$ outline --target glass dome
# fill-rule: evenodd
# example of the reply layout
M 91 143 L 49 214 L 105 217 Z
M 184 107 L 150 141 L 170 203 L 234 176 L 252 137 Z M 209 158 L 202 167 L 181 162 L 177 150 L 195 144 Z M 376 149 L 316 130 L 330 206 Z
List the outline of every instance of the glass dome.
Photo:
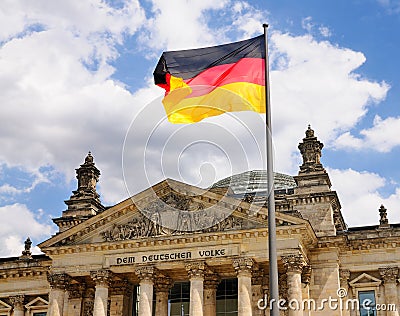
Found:
M 235 194 L 241 194 L 252 193 L 267 191 L 267 176 L 265 170 L 255 170 L 251 171 L 248 171 L 225 178 L 219 181 L 212 185 L 212 188 L 217 188 L 230 187 Z M 274 172 L 274 180 L 275 190 L 288 189 L 293 188 L 297 186 L 295 181 L 293 177 L 285 174 Z

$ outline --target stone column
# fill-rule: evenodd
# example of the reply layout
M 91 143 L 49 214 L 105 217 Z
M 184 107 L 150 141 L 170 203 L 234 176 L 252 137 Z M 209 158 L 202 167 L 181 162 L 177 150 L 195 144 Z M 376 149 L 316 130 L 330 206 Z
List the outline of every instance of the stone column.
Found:
M 157 275 L 156 281 L 155 284 L 156 298 L 155 315 L 160 316 L 168 316 L 168 299 L 169 291 L 172 285 L 172 281 L 169 277 L 159 274 L 161 275 Z
M 107 270 L 99 270 L 97 271 L 92 271 L 90 274 L 95 283 L 95 294 L 93 312 L 93 316 L 107 316 L 108 300 L 109 284 L 111 280 L 111 272 Z
M 304 266 L 301 276 L 302 290 L 302 298 L 303 300 L 308 299 L 310 298 L 309 287 L 310 282 L 311 278 L 311 266 L 309 265 L 305 265 L 307 266 Z M 310 315 L 310 311 L 309 309 L 305 309 L 304 311 L 303 309 L 303 316 L 308 316 Z
M 65 297 L 66 287 L 69 282 L 70 278 L 69 276 L 63 273 L 49 273 L 47 277 L 51 288 L 50 290 L 49 297 L 48 316 L 64 316 L 64 301 Z
M 81 315 L 93 315 L 94 305 L 95 293 L 95 289 L 93 288 L 86 288 L 85 292 L 84 293 L 83 298 L 82 311 Z
M 233 265 L 236 271 L 238 280 L 238 316 L 252 316 L 252 295 L 251 288 L 252 268 L 254 264 L 253 259 L 249 258 L 245 258 L 237 258 L 233 259 Z
M 11 303 L 13 307 L 13 315 L 16 316 L 24 316 L 24 302 L 25 296 L 23 295 L 15 295 L 17 296 L 12 296 L 9 298 Z
M 290 255 L 282 256 L 282 260 L 285 268 L 286 268 L 287 279 L 288 295 L 288 306 L 289 316 L 303 316 L 302 305 L 302 293 L 301 276 L 303 268 L 306 264 L 306 263 L 302 255 L 298 254 Z
M 269 275 L 264 274 L 262 282 L 263 301 L 263 304 L 260 304 L 261 308 L 262 307 L 266 304 L 266 308 L 264 310 L 264 314 L 261 315 L 266 316 L 270 316 L 270 309 L 268 304 L 269 296 Z
M 71 284 L 67 287 L 68 291 L 68 299 L 67 316 L 81 316 L 83 296 L 86 288 L 86 285 L 82 283 L 77 283 L 79 284 Z
M 219 276 L 213 273 L 207 273 L 205 274 L 204 285 L 204 316 L 215 316 L 216 314 L 216 297 L 217 287 L 220 282 Z
M 186 264 L 186 268 L 190 281 L 190 297 L 189 316 L 203 316 L 203 302 L 204 296 L 203 298 L 204 292 L 204 271 L 206 266 L 204 262 L 198 261 L 200 262 L 191 262 Z
M 135 272 L 141 282 L 139 283 L 140 287 L 139 308 L 139 316 L 152 316 L 153 298 L 153 282 L 155 270 L 154 266 L 140 266 L 135 268 Z
M 352 311 L 348 308 L 352 307 L 350 305 L 347 309 L 346 302 L 350 299 L 351 299 L 349 291 L 349 287 L 350 271 L 347 269 L 341 269 L 340 268 L 339 273 L 340 289 L 341 287 L 343 293 L 347 293 L 347 296 L 341 298 L 343 306 L 342 312 L 341 316 L 346 316 L 355 315 L 356 311 Z
M 127 279 L 121 280 L 113 281 L 110 289 L 110 316 L 121 316 L 129 314 L 130 304 L 130 299 L 132 292 L 132 286 Z
M 258 307 L 258 302 L 260 299 L 264 299 L 263 282 L 264 273 L 263 270 L 257 268 L 253 268 L 251 284 L 252 298 L 252 300 L 253 316 L 264 316 L 266 311 L 259 308 Z
M 384 282 L 385 304 L 395 304 L 397 308 L 395 309 L 398 309 L 397 295 L 397 280 L 399 272 L 399 271 L 398 267 L 389 267 L 385 268 L 380 268 L 379 270 L 381 277 L 382 278 Z M 387 311 L 386 314 L 388 316 L 398 316 L 398 310 L 394 311 Z M 376 293 L 377 297 L 378 293 Z

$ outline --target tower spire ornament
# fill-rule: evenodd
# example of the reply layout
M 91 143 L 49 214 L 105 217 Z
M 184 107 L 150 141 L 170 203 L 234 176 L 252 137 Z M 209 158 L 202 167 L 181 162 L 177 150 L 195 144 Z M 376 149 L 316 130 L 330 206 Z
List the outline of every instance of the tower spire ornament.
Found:
M 300 173 L 304 173 L 316 171 L 325 171 L 320 161 L 321 155 L 322 155 L 321 151 L 324 145 L 317 138 L 314 134 L 314 131 L 309 124 L 308 128 L 305 132 L 306 136 L 303 140 L 303 142 L 299 144 L 298 149 L 299 149 L 303 159 L 303 163 L 300 167 Z
M 76 170 L 76 176 L 78 183 L 77 190 L 73 191 L 70 199 L 65 201 L 65 204 L 69 207 L 63 213 L 61 218 L 52 219 L 59 227 L 61 232 L 91 217 L 104 210 L 104 206 L 101 204 L 100 197 L 96 189 L 97 182 L 99 181 L 100 171 L 95 165 L 93 154 L 89 151 L 82 164 Z

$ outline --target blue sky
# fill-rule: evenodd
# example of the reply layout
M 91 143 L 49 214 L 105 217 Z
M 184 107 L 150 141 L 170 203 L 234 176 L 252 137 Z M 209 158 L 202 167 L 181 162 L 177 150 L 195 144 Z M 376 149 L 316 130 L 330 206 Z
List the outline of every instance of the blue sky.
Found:
M 152 72 L 162 51 L 209 46 L 256 36 L 262 33 L 262 23 L 269 23 L 272 113 L 276 171 L 296 175 L 301 160 L 297 148 L 309 123 L 324 144 L 322 161 L 340 198 L 345 219 L 349 226 L 372 225 L 378 223 L 378 207 L 383 203 L 388 209 L 388 217 L 391 222 L 400 222 L 400 169 L 398 165 L 400 138 L 400 46 L 397 33 L 400 28 L 400 1 L 382 0 L 297 1 L 293 0 L 267 1 L 204 0 L 102 1 L 97 0 L 60 2 L 11 0 L 0 4 L 0 179 L 0 256 L 19 255 L 28 235 L 35 245 L 55 233 L 57 228 L 50 219 L 60 216 L 65 207 L 64 202 L 76 187 L 75 171 L 90 149 L 102 174 L 98 187 L 104 204 L 111 205 L 168 177 L 204 187 L 227 175 L 263 167 L 263 118 L 255 113 L 242 113 L 212 118 L 190 126 L 171 126 L 165 119 L 160 100 L 163 92 L 152 84 Z

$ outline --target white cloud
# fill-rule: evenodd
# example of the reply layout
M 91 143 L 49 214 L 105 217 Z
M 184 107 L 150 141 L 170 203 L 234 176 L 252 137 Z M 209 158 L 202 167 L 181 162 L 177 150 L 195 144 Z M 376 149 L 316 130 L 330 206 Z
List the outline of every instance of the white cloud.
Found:
M 49 237 L 54 231 L 54 227 L 46 224 L 40 223 L 34 213 L 26 207 L 26 205 L 15 203 L 17 204 L 7 205 L 0 208 L 0 218 L 2 219 L 0 223 L 0 243 L 3 247 L 0 247 L 0 256 L 19 256 L 24 248 L 23 243 L 28 236 L 34 241 L 41 241 L 41 239 Z M 39 249 L 35 248 L 35 253 L 37 253 Z
M 303 19 L 302 20 L 301 24 L 302 24 L 303 29 L 307 30 L 310 33 L 313 29 L 314 27 L 314 23 L 312 22 L 312 18 L 313 17 L 309 16 Z
M 367 112 L 370 105 L 381 102 L 385 98 L 388 88 L 387 84 L 374 82 L 359 76 L 355 71 L 367 60 L 362 53 L 339 47 L 325 41 L 319 42 L 309 35 L 297 37 L 276 32 L 271 37 L 272 50 L 271 61 L 274 66 L 271 72 L 271 94 L 273 129 L 276 148 L 276 157 L 298 157 L 297 146 L 308 124 L 311 124 L 317 135 L 327 146 L 332 146 L 332 143 L 342 131 L 354 127 L 363 117 Z M 277 169 L 285 171 L 297 170 L 298 161 L 292 159 L 292 166 L 288 165 L 287 159 L 277 159 Z
M 313 18 L 310 16 L 307 17 L 302 19 L 301 24 L 303 29 L 304 29 L 310 34 L 314 32 L 314 29 L 317 29 L 319 33 L 319 35 L 321 35 L 324 37 L 330 37 L 332 34 L 331 30 L 327 27 L 323 25 L 319 25 L 319 26 L 313 22 Z
M 218 10 L 224 8 L 229 1 L 199 0 L 190 1 L 182 0 L 175 0 L 172 6 L 170 2 L 162 0 L 152 0 L 152 6 L 153 17 L 149 18 L 145 26 L 147 30 L 147 34 L 142 34 L 142 41 L 151 48 L 158 49 L 175 50 L 186 49 L 213 44 L 218 34 L 209 28 L 206 17 L 206 11 Z
M 1 38 L 4 42 L 0 48 L 0 88 L 2 92 L 0 98 L 2 123 L 0 127 L 2 148 L 0 160 L 10 167 L 21 167 L 32 174 L 34 180 L 29 189 L 46 180 L 46 175 L 38 168 L 50 165 L 67 174 L 69 180 L 73 175 L 74 169 L 89 149 L 96 150 L 104 157 L 110 154 L 112 144 L 121 142 L 135 104 L 140 104 L 140 100 L 134 97 L 117 82 L 109 79 L 115 70 L 107 63 L 117 57 L 116 44 L 121 43 L 123 34 L 133 34 L 143 22 L 144 14 L 137 1 L 127 1 L 122 9 L 113 9 L 101 1 L 71 1 L 60 4 L 51 2 L 38 1 L 26 3 L 21 1 L 10 1 L 9 6 L 4 6 L 5 20 L 0 19 Z M 44 26 L 38 32 L 28 31 L 34 23 Z M 108 141 L 108 146 L 99 140 Z M 120 154 L 116 146 L 115 152 Z
M 239 31 L 243 31 L 242 39 L 247 38 L 255 36 L 260 34 L 262 30 L 261 26 L 262 22 L 265 22 L 268 17 L 268 12 L 262 11 L 257 9 L 253 7 L 247 2 L 242 1 L 238 1 L 234 3 L 232 10 L 233 14 L 232 19 L 233 23 L 232 24 L 233 28 Z
M 324 26 L 320 26 L 319 29 L 321 35 L 325 37 L 330 37 L 332 35 L 331 31 L 328 27 Z
M 40 179 L 39 167 L 51 165 L 71 179 L 87 151 L 91 150 L 102 175 L 100 180 L 102 199 L 108 203 L 113 203 L 127 196 L 122 178 L 121 164 L 122 142 L 134 115 L 144 106 L 163 92 L 150 81 L 132 95 L 122 84 L 110 78 L 115 70 L 109 63 L 119 55 L 115 44 L 122 43 L 124 34 L 138 34 L 144 43 L 154 50 L 163 49 L 181 49 L 217 44 L 235 37 L 247 37 L 263 31 L 260 24 L 267 13 L 256 9 L 244 1 L 217 1 L 209 0 L 195 1 L 177 0 L 172 7 L 168 1 L 160 0 L 153 1 L 153 11 L 147 21 L 137 1 L 126 2 L 123 9 L 111 8 L 101 1 L 76 1 L 62 3 L 35 1 L 26 4 L 22 1 L 8 1 L 0 15 L 0 70 L 0 90 L 1 144 L 0 161 L 10 166 L 22 166 Z M 311 36 L 297 37 L 276 32 L 271 35 L 272 64 L 277 65 L 271 73 L 272 114 L 276 149 L 276 170 L 292 172 L 298 168 L 297 145 L 308 123 L 312 124 L 318 136 L 329 146 L 339 132 L 351 128 L 365 115 L 371 102 L 379 102 L 385 97 L 388 87 L 383 83 L 377 83 L 357 76 L 355 72 L 365 61 L 365 55 L 325 42 L 318 42 Z M 141 144 L 147 136 L 143 130 L 135 129 L 133 142 L 126 158 L 131 160 L 131 181 L 143 182 L 141 159 L 143 155 Z M 200 166 L 205 163 L 203 151 L 193 152 L 192 159 L 182 160 L 183 175 L 188 182 L 197 183 L 199 179 Z M 225 148 L 234 148 L 228 154 L 236 158 L 241 151 L 234 137 L 245 145 L 250 138 L 248 130 L 234 124 L 228 131 L 232 137 L 224 141 Z M 165 138 L 159 136 L 147 150 L 156 153 L 150 157 L 150 179 L 161 180 L 164 175 L 156 158 Z M 246 150 L 247 159 L 240 155 L 241 168 L 251 169 L 260 168 L 258 148 L 249 146 Z M 206 159 L 216 161 L 214 170 L 218 178 L 229 175 L 232 171 L 224 156 L 211 153 Z M 175 157 L 179 152 L 175 147 L 163 160 L 167 166 L 176 164 Z M 258 144 L 263 142 L 265 130 L 254 126 L 252 131 Z M 223 18 L 227 26 L 216 25 L 209 18 L 214 15 Z M 159 104 L 152 116 L 162 115 L 163 108 Z M 166 127 L 161 131 L 174 132 L 176 127 Z M 34 25 L 41 25 L 40 32 L 31 31 Z M 225 117 L 209 121 L 224 123 Z M 199 165 L 196 171 L 192 165 Z
M 332 189 L 337 191 L 342 207 L 342 212 L 346 222 L 350 227 L 354 226 L 379 225 L 379 214 L 378 209 L 382 203 L 388 210 L 388 214 L 389 222 L 394 223 L 400 222 L 400 188 L 397 188 L 394 193 L 385 198 L 379 191 L 387 184 L 384 178 L 377 174 L 365 171 L 360 172 L 352 169 L 343 170 L 333 169 L 328 170 L 333 185 Z
M 395 147 L 400 145 L 400 139 L 397 137 L 400 133 L 400 117 L 389 117 L 383 120 L 380 116 L 376 115 L 373 122 L 373 126 L 370 128 L 361 130 L 359 133 L 362 137 L 354 137 L 350 132 L 346 132 L 339 136 L 339 137 L 335 142 L 335 146 L 340 149 L 355 149 L 359 150 L 364 149 L 373 150 L 385 153 L 389 152 Z
M 276 170 L 293 174 L 298 170 L 299 156 L 297 145 L 303 136 L 308 123 L 311 123 L 317 135 L 327 146 L 331 146 L 337 136 L 341 131 L 352 127 L 362 119 L 371 104 L 377 103 L 384 99 L 388 89 L 386 83 L 376 83 L 360 77 L 355 72 L 365 61 L 365 55 L 345 48 L 341 48 L 326 42 L 318 42 L 310 36 L 297 37 L 276 32 L 271 37 L 272 54 L 271 59 L 274 66 L 271 75 L 272 114 L 275 149 L 275 160 Z M 178 158 L 191 138 L 193 131 L 186 127 L 186 143 L 174 136 L 172 138 L 176 148 L 163 149 L 168 136 L 172 135 L 177 130 L 176 126 L 157 126 L 158 133 L 153 133 L 146 150 L 147 156 L 143 157 L 145 150 L 140 142 L 145 142 L 157 120 L 163 116 L 163 111 L 159 104 L 155 104 L 148 109 L 152 113 L 138 120 L 142 123 L 130 132 L 132 141 L 129 145 L 130 150 L 125 159 L 131 163 L 127 177 L 128 184 L 132 181 L 135 185 L 127 184 L 131 193 L 136 192 L 169 176 L 179 180 L 196 184 L 199 180 L 202 164 L 211 164 L 217 179 L 249 169 L 263 168 L 259 150 L 261 145 L 261 156 L 264 152 L 264 126 L 260 117 L 253 113 L 241 113 L 237 115 L 245 124 L 235 124 L 226 116 L 217 117 L 204 121 L 205 124 L 218 124 L 221 128 L 215 135 L 222 135 L 218 142 L 221 152 L 215 152 L 208 158 L 204 150 L 192 151 L 189 162 L 183 159 L 177 163 Z M 204 143 L 210 143 L 207 137 L 209 129 L 204 127 L 196 136 Z M 147 175 L 143 174 L 144 166 L 142 162 L 147 159 Z M 141 183 L 141 187 L 134 190 L 130 189 Z M 246 148 L 243 155 L 240 149 L 242 145 Z M 254 140 L 248 137 L 249 133 L 254 136 Z M 106 186 L 115 192 L 110 184 Z M 185 171 L 180 173 L 177 169 Z
M 60 3 L 56 2 L 39 0 L 35 1 L 7 0 L 3 4 L 0 13 L 1 28 L 0 35 L 0 41 L 8 40 L 13 37 L 28 31 L 30 27 L 39 25 L 45 29 L 52 29 L 67 30 L 76 36 L 89 37 L 98 36 L 97 41 L 108 34 L 114 36 L 107 38 L 113 40 L 122 40 L 121 33 L 126 32 L 132 34 L 140 25 L 143 21 L 144 17 L 144 13 L 138 1 L 123 1 L 123 8 L 116 9 L 99 0 L 88 0 L 83 2 L 78 0 L 74 0 Z
M 9 194 L 13 195 L 21 193 L 22 191 L 8 184 L 4 184 L 0 186 L 0 195 L 7 194 L 7 195 Z
M 173 50 L 188 49 L 221 44 L 230 41 L 243 39 L 258 35 L 263 32 L 262 23 L 267 18 L 268 13 L 253 7 L 248 1 L 240 1 L 224 0 L 220 1 L 206 0 L 196 0 L 192 1 L 180 0 L 176 0 L 173 7 L 168 1 L 158 0 L 152 0 L 152 15 L 144 26 L 146 32 L 140 35 L 142 43 L 154 50 Z

